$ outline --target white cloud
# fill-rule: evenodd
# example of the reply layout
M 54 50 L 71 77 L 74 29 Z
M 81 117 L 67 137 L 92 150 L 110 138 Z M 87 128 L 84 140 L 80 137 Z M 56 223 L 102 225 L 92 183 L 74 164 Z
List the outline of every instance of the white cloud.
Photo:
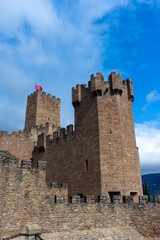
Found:
M 141 124 L 135 124 L 136 137 L 137 143 L 138 148 L 139 146 L 140 160 L 142 165 L 149 164 L 153 164 L 151 165 L 158 164 L 159 164 L 159 170 L 160 168 L 160 127 L 159 129 L 160 123 L 155 121 L 153 122 L 145 122 Z
M 51 30 L 52 32 L 55 31 L 57 32 L 59 28 L 60 22 L 55 11 L 52 6 L 51 2 L 48 0 L 1 0 L 0 3 L 0 32 L 11 37 L 16 35 L 14 34 L 19 34 L 22 30 L 24 26 L 22 25 L 25 24 L 29 24 L 29 25 L 34 33 L 39 35 L 40 34 L 47 34 L 47 32 Z
M 28 76 L 21 70 L 13 66 L 6 63 L 4 63 L 0 62 L 0 73 L 1 89 L 3 85 L 4 86 L 8 88 L 14 90 L 12 91 L 17 91 L 21 90 L 30 86 L 33 82 L 32 78 Z
M 142 108 L 142 109 L 144 112 L 151 103 L 152 103 L 160 100 L 160 94 L 156 91 L 158 90 L 153 90 L 153 91 L 149 93 L 146 97 L 147 104 Z
M 148 103 L 155 102 L 159 100 L 160 100 L 160 94 L 155 90 L 151 92 L 147 95 L 146 99 Z
M 12 102 L 12 100 L 4 95 L 0 95 L 0 112 L 4 114 L 0 114 L 1 129 L 11 132 L 9 131 L 16 131 L 20 130 L 24 128 L 24 121 L 25 111 L 24 104 L 20 104 L 23 106 L 18 106 Z M 7 117 L 8 115 L 8 119 Z

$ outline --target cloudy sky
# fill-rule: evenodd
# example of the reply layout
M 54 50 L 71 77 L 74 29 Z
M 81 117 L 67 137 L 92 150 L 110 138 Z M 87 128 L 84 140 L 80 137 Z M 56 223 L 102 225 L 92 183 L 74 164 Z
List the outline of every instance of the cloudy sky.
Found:
M 42 86 L 46 92 L 61 98 L 62 103 L 61 116 L 61 126 L 65 126 L 73 122 L 73 109 L 71 103 L 71 88 L 78 83 L 87 83 L 91 74 L 98 72 L 102 72 L 106 80 L 111 71 L 121 72 L 123 79 L 130 77 L 133 81 L 135 96 L 135 101 L 133 107 L 137 140 L 137 144 L 139 148 L 140 154 L 142 173 L 160 172 L 160 62 L 159 58 L 160 54 L 160 0 L 63 0 L 0 0 L 0 129 L 11 131 L 15 131 L 24 128 L 24 120 L 27 95 L 34 91 L 34 85 L 37 84 Z

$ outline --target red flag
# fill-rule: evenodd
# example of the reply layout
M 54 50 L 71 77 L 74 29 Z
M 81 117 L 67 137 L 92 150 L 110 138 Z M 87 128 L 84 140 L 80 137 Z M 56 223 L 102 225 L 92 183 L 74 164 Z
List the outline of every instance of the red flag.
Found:
M 37 85 L 35 85 L 35 90 L 36 90 L 40 89 L 42 93 L 43 88 L 41 86 Z

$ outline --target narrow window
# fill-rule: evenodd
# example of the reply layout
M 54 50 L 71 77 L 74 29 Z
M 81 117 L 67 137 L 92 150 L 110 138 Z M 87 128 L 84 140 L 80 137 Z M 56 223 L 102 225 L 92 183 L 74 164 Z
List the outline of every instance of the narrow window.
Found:
M 85 160 L 85 170 L 87 173 L 88 169 L 88 160 Z

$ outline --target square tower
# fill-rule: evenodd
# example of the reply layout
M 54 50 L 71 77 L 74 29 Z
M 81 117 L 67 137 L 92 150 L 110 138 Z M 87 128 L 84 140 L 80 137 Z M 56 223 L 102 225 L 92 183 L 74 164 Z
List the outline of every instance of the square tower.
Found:
M 41 92 L 38 88 L 38 90 L 29 95 L 27 99 L 26 115 L 25 122 L 25 130 L 26 132 L 30 131 L 32 127 L 34 127 L 38 125 L 44 124 L 47 122 L 49 122 L 58 126 L 60 126 L 60 99 L 55 97 L 56 96 L 51 96 L 51 94 L 47 94 L 46 96 L 46 92 Z
M 132 82 L 129 78 L 122 82 L 122 77 L 120 73 L 118 75 L 113 71 L 109 76 L 108 81 L 104 81 L 103 75 L 99 73 L 95 76 L 91 75 L 91 77 L 87 87 L 83 85 L 78 85 L 72 89 L 72 101 L 75 111 L 75 130 L 77 145 L 81 150 L 77 156 L 78 165 L 77 173 L 79 177 L 79 183 L 81 193 L 99 195 L 107 195 L 111 197 L 114 195 L 121 195 L 121 199 L 123 195 L 133 195 L 137 201 L 138 195 L 142 195 L 142 187 L 140 167 L 138 149 L 136 143 L 132 107 L 132 105 L 134 98 Z M 87 160 L 87 172 L 85 169 L 85 164 Z M 83 171 L 78 171 L 80 168 Z

